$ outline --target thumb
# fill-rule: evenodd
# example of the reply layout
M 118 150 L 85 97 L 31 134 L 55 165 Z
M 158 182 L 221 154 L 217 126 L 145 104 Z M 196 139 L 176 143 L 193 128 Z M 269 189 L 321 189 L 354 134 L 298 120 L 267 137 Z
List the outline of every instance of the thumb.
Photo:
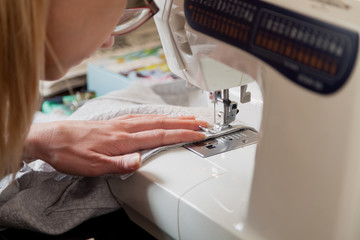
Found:
M 122 155 L 120 156 L 112 157 L 112 160 L 115 166 L 114 172 L 119 173 L 130 173 L 135 171 L 141 167 L 141 157 L 139 153 L 132 153 L 130 154 Z

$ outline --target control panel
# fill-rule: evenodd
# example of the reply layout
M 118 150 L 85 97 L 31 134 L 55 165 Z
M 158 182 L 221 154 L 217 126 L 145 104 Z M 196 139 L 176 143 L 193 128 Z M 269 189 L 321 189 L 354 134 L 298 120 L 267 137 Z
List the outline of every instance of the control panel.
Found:
M 184 0 L 184 10 L 187 21 L 193 29 L 239 48 L 252 54 L 270 65 L 290 80 L 308 89 L 321 94 L 330 94 L 340 89 L 349 77 L 355 63 L 358 50 L 358 34 L 354 32 L 292 11 L 257 0 L 230 0 L 226 1 L 210 0 Z

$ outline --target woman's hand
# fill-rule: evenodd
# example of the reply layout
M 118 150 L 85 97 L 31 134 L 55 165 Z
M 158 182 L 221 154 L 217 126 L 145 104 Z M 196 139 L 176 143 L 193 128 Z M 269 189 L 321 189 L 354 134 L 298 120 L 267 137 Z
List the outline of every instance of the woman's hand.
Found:
M 30 131 L 26 142 L 23 156 L 25 161 L 29 162 L 33 160 L 40 159 L 48 163 L 57 170 L 61 172 L 74 175 L 91 176 L 97 176 L 105 174 L 118 173 L 122 174 L 132 172 L 138 169 L 141 165 L 141 159 L 140 155 L 137 151 L 176 143 L 203 140 L 205 137 L 202 133 L 194 131 L 199 129 L 199 125 L 206 127 L 207 123 L 203 121 L 198 121 L 193 117 L 170 117 L 158 115 L 126 115 L 111 120 L 101 121 L 67 121 L 43 123 L 33 125 Z

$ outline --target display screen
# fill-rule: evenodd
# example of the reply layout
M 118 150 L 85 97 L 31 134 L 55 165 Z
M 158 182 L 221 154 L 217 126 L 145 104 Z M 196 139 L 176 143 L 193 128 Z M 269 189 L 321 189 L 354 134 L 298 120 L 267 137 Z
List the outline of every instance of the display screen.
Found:
M 267 63 L 283 74 L 290 80 L 306 88 L 318 93 L 327 94 L 332 93 L 339 89 L 347 80 L 355 63 L 358 49 L 358 34 L 352 31 L 317 20 L 258 0 L 185 0 L 184 10 L 189 25 L 194 29 L 208 35 L 249 52 Z

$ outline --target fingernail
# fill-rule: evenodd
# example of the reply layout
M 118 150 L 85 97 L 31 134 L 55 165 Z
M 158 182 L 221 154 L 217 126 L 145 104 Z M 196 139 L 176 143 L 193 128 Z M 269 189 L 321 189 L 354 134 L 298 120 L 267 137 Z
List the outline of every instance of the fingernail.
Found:
M 197 124 L 203 127 L 207 127 L 209 124 L 209 123 L 205 121 L 197 120 L 197 122 L 196 120 Z
M 206 138 L 207 136 L 205 134 L 198 132 L 197 131 L 199 139 L 200 140 L 202 140 Z
M 127 161 L 128 163 L 129 168 L 133 170 L 138 169 L 141 165 L 141 161 L 140 154 L 136 153 L 132 154 L 129 154 L 128 157 L 129 157 Z

